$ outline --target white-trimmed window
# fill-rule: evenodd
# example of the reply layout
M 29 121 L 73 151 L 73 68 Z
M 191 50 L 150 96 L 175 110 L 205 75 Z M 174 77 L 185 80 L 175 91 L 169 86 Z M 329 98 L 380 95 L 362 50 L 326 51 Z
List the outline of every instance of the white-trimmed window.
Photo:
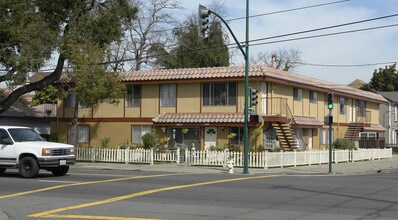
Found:
M 138 107 L 140 106 L 141 90 L 141 86 L 139 85 L 127 85 L 126 90 L 126 107 Z
M 204 83 L 202 89 L 203 87 L 203 105 L 206 106 L 225 106 L 236 105 L 236 82 L 224 83 L 220 82 L 222 83 Z
M 359 135 L 360 139 L 363 140 L 376 140 L 376 132 L 360 132 Z
M 80 144 L 85 144 L 89 143 L 90 126 L 88 125 L 78 125 L 77 128 L 77 143 Z M 72 142 L 72 135 L 71 137 L 72 130 L 72 126 L 68 126 L 68 143 L 71 144 Z
M 311 91 L 310 89 L 309 93 L 310 99 L 310 103 L 317 103 L 318 100 L 317 93 L 316 91 Z
M 161 84 L 160 87 L 160 106 L 163 107 L 172 107 L 176 106 L 176 84 Z
M 142 136 L 146 134 L 147 133 L 151 132 L 151 126 L 132 126 L 132 143 L 135 144 L 142 144 Z
M 302 101 L 302 89 L 297 88 L 293 88 L 293 96 L 295 101 Z
M 340 97 L 339 100 L 339 108 L 340 114 L 345 115 L 346 113 L 346 98 L 342 97 Z

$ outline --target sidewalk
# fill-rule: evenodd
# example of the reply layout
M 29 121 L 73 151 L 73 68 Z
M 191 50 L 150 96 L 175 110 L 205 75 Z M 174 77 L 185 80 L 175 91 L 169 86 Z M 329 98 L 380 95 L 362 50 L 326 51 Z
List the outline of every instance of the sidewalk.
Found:
M 166 172 L 189 173 L 228 173 L 228 169 L 223 167 L 192 166 L 187 166 L 183 163 L 179 164 L 174 163 L 149 165 L 135 164 L 101 163 L 79 162 L 74 167 L 94 169 L 115 169 L 124 170 L 147 171 Z M 350 175 L 363 174 L 386 173 L 392 172 L 392 170 L 398 170 L 398 155 L 393 155 L 392 159 L 387 159 L 366 161 L 332 164 L 332 173 L 336 175 Z M 305 175 L 328 174 L 329 168 L 329 164 L 321 164 L 323 165 L 300 166 L 295 167 L 273 168 L 266 169 L 260 168 L 248 168 L 250 174 L 269 174 L 292 175 Z M 243 174 L 243 168 L 234 168 L 234 174 Z

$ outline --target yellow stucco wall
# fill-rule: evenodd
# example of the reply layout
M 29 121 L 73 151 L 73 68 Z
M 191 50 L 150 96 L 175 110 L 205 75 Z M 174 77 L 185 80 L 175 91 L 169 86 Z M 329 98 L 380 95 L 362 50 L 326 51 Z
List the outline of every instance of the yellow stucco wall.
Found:
M 97 106 L 93 108 L 93 116 L 94 118 L 113 117 L 123 117 L 124 111 L 123 112 L 124 104 L 124 99 L 119 99 L 119 103 L 117 105 L 113 105 L 108 103 L 101 103 Z
M 187 83 L 183 84 L 178 84 L 177 91 L 177 98 L 178 96 L 177 104 L 177 108 L 179 113 L 187 113 L 198 112 L 200 111 L 201 101 L 200 92 L 201 88 L 201 84 L 199 83 Z
M 159 85 L 155 84 L 154 85 L 150 84 L 151 85 L 143 85 L 142 88 L 142 101 L 141 99 L 142 105 L 142 109 L 141 116 L 144 117 L 154 117 L 158 115 L 159 109 Z

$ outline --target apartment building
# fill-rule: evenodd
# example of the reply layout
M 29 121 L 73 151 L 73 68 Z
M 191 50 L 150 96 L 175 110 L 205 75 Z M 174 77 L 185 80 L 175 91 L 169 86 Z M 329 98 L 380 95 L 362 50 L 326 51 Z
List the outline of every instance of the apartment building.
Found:
M 78 141 L 80 146 L 99 146 L 102 138 L 108 137 L 110 141 L 109 145 L 116 147 L 124 143 L 137 144 L 142 143 L 141 136 L 155 128 L 159 137 L 169 137 L 171 143 L 186 147 L 204 150 L 212 146 L 229 145 L 243 146 L 244 106 L 245 94 L 244 67 L 224 67 L 176 69 L 124 72 L 120 74 L 126 86 L 126 92 L 117 106 L 103 103 L 93 108 L 78 108 Z M 262 147 L 269 150 L 284 148 L 285 150 L 324 149 L 328 142 L 328 126 L 324 124 L 324 118 L 329 112 L 326 103 L 326 93 L 333 93 L 334 108 L 332 109 L 333 121 L 332 139 L 345 138 L 354 142 L 362 135 L 374 135 L 376 140 L 385 129 L 379 124 L 379 105 L 387 101 L 381 95 L 308 77 L 263 66 L 251 66 L 249 70 L 249 86 L 258 90 L 259 103 L 250 110 L 261 117 L 261 123 L 249 123 L 249 144 L 252 149 Z M 51 124 L 53 132 L 57 132 L 63 141 L 67 143 L 73 109 L 70 103 L 70 96 L 58 103 L 57 118 L 54 118 Z M 59 83 L 69 83 L 68 79 L 61 79 Z

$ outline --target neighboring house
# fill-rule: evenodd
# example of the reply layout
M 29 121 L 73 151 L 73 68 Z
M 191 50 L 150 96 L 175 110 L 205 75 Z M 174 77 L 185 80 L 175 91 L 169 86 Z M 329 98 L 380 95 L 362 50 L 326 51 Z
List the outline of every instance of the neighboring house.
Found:
M 102 103 L 94 108 L 80 108 L 78 114 L 78 143 L 82 146 L 100 146 L 101 138 L 110 137 L 110 146 L 116 146 L 126 143 L 138 144 L 142 143 L 141 137 L 154 128 L 160 137 L 168 137 L 178 144 L 203 150 L 213 146 L 229 144 L 243 147 L 244 103 L 245 98 L 244 67 L 215 67 L 209 68 L 176 69 L 130 72 L 120 73 L 127 89 L 118 106 Z M 387 102 L 381 95 L 344 86 L 301 75 L 291 73 L 264 66 L 251 66 L 249 70 L 250 86 L 259 90 L 259 103 L 251 109 L 262 117 L 263 124 L 250 124 L 249 133 L 249 145 L 253 148 L 260 146 L 273 151 L 279 145 L 286 150 L 299 149 L 325 149 L 328 142 L 328 126 L 324 124 L 324 117 L 328 114 L 326 94 L 330 92 L 334 93 L 333 124 L 333 139 L 346 138 L 354 142 L 358 140 L 359 134 L 379 137 L 379 133 L 384 132 L 384 128 L 379 123 L 379 104 Z M 70 124 L 73 110 L 71 96 L 58 102 L 58 122 L 52 120 L 52 130 L 58 127 L 61 140 L 68 140 Z M 64 76 L 57 84 L 70 83 L 69 79 Z
M 382 104 L 380 107 L 380 121 L 383 126 L 386 130 L 384 135 L 386 143 L 387 144 L 394 145 L 398 145 L 398 91 L 395 91 L 391 92 L 377 92 L 381 95 L 387 99 L 388 103 Z
M 45 104 L 32 107 L 23 106 L 19 107 L 12 106 L 7 110 L 4 113 L 0 114 L 0 125 L 13 126 L 23 126 L 30 127 L 36 130 L 41 135 L 47 139 L 50 134 L 50 119 L 55 118 L 56 114 L 56 105 L 52 104 Z

